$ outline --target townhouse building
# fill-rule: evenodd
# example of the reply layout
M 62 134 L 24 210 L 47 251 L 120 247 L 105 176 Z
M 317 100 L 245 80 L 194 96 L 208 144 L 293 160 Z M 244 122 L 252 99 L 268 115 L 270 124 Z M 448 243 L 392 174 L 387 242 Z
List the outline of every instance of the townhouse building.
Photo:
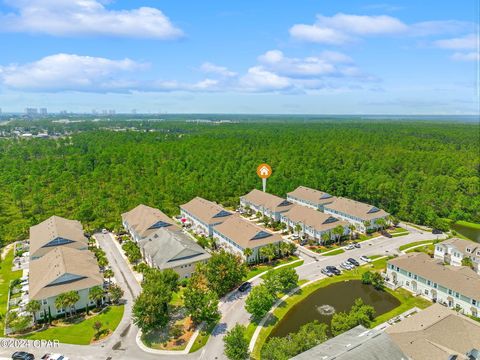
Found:
M 382 219 L 386 223 L 388 223 L 388 219 L 389 213 L 374 206 L 354 200 L 341 197 L 337 197 L 333 202 L 324 205 L 324 212 L 333 216 L 349 222 L 354 225 L 358 231 L 366 232 L 366 231 L 378 229 L 381 225 L 378 220 Z
M 248 262 L 253 262 L 260 258 L 260 249 L 265 246 L 272 244 L 279 246 L 282 241 L 282 237 L 278 234 L 273 233 L 264 229 L 257 225 L 236 215 L 230 217 L 221 224 L 217 225 L 213 228 L 213 237 L 217 242 L 218 245 L 225 250 L 243 257 Z M 244 252 L 247 248 L 252 250 L 252 254 L 246 258 Z
M 287 193 L 287 200 L 292 203 L 312 208 L 318 210 L 323 211 L 325 205 L 334 202 L 336 198 L 328 193 L 313 189 L 303 186 L 298 186 L 294 191 Z
M 31 227 L 29 231 L 30 255 L 30 259 L 33 260 L 40 258 L 50 251 L 58 247 L 67 247 L 79 250 L 88 250 L 88 240 L 84 234 L 82 224 L 76 220 L 72 220 L 57 216 L 52 216 L 44 221 Z
M 123 227 L 128 231 L 134 241 L 137 242 L 153 233 L 158 229 L 163 228 L 170 228 L 174 226 L 174 221 L 160 210 L 143 204 L 140 204 L 133 209 L 121 215 Z
M 301 234 L 311 239 L 314 239 L 321 243 L 325 240 L 321 239 L 325 233 L 329 234 L 330 239 L 336 238 L 334 237 L 347 235 L 350 233 L 349 224 L 347 221 L 340 220 L 330 215 L 321 212 L 312 208 L 299 205 L 293 205 L 289 211 L 281 214 L 281 222 L 287 225 L 287 228 L 296 232 L 297 226 L 300 227 Z M 340 226 L 343 230 L 342 234 L 338 235 L 334 234 L 334 229 Z
M 458 309 L 464 314 L 478 317 L 480 312 L 480 276 L 468 267 L 444 265 L 437 259 L 433 259 L 424 253 L 408 253 L 408 254 L 392 259 L 387 262 L 387 273 L 388 283 L 394 287 L 402 287 L 410 291 L 415 294 L 424 296 L 432 301 L 439 303 L 454 309 Z
M 186 224 L 191 226 L 194 231 L 205 236 L 213 236 L 213 227 L 222 223 L 234 214 L 226 210 L 220 205 L 214 202 L 198 197 L 196 197 L 187 203 L 180 206 L 181 215 Z
M 434 252 L 434 258 L 438 259 L 449 265 L 458 266 L 462 266 L 465 259 L 469 258 L 474 271 L 478 274 L 480 274 L 480 244 L 472 241 L 456 238 L 452 238 L 436 244 Z
M 280 221 L 281 215 L 286 212 L 290 210 L 293 205 L 290 201 L 272 194 L 267 193 L 256 189 L 254 189 L 247 194 L 241 197 L 240 198 L 240 204 L 243 209 L 248 207 L 255 212 L 260 212 L 264 216 L 271 218 L 275 221 Z

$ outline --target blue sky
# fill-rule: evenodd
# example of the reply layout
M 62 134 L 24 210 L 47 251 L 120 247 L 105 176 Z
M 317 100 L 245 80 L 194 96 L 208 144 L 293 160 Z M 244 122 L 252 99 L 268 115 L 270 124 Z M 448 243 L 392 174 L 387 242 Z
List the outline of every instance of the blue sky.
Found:
M 26 107 L 46 107 L 51 111 L 84 111 L 114 109 L 118 112 L 147 112 L 353 114 L 478 114 L 478 19 L 478 0 L 452 1 L 399 1 L 395 2 L 312 0 L 281 1 L 265 0 L 220 1 L 144 0 L 0 0 L 0 41 L 2 45 L 0 60 L 0 107 L 5 111 L 22 111 Z

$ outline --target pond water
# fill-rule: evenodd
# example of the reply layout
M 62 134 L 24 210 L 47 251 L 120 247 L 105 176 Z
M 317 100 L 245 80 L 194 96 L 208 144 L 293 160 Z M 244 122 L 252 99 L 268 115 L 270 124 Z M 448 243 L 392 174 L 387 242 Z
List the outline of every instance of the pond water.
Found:
M 468 226 L 456 223 L 451 226 L 451 228 L 460 234 L 468 238 L 477 242 L 480 242 L 480 229 L 476 229 Z
M 399 306 L 400 302 L 393 296 L 387 292 L 375 290 L 372 285 L 365 285 L 359 280 L 354 280 L 335 283 L 323 288 L 318 289 L 302 301 L 294 306 L 283 318 L 271 332 L 270 337 L 276 336 L 281 337 L 288 335 L 289 333 L 298 331 L 301 326 L 315 320 L 329 324 L 334 313 L 337 312 L 348 311 L 354 303 L 355 299 L 360 298 L 367 304 L 373 306 L 376 311 L 376 316 L 383 314 Z

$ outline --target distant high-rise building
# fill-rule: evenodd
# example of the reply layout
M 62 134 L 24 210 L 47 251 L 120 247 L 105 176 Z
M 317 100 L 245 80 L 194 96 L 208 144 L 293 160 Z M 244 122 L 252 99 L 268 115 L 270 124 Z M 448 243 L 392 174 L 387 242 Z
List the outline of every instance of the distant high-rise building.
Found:
M 102 115 L 107 115 L 108 114 L 107 110 L 102 110 Z
M 40 108 L 40 115 L 45 116 L 48 114 L 47 108 Z
M 25 111 L 26 115 L 31 116 L 39 115 L 38 114 L 38 109 L 36 108 L 26 108 Z
M 136 109 L 132 109 L 132 114 L 135 114 L 133 115 L 137 114 L 137 110 Z
M 92 113 L 93 115 L 97 115 L 97 110 L 96 109 L 92 109 Z
M 109 115 L 115 115 L 116 111 L 114 109 L 110 109 L 108 112 Z

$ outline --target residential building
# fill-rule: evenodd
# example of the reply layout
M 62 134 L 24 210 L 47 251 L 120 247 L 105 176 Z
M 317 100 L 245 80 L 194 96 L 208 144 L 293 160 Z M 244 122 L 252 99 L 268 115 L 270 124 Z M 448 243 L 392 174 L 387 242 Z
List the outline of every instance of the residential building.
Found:
M 222 223 L 232 215 L 232 213 L 226 210 L 218 204 L 199 197 L 196 197 L 187 203 L 180 206 L 181 215 L 187 225 L 191 225 L 192 229 L 198 233 L 207 236 L 212 236 L 214 226 Z
M 479 317 L 480 310 L 480 276 L 468 267 L 444 265 L 437 259 L 433 259 L 424 253 L 408 253 L 408 254 L 392 259 L 387 262 L 387 273 L 388 283 L 395 287 L 402 287 L 418 295 L 421 295 L 435 302 L 437 302 L 452 308 L 458 309 L 465 314 Z
M 314 359 L 331 360 L 350 360 L 354 359 L 375 360 L 407 360 L 408 358 L 399 347 L 385 332 L 367 329 L 361 325 L 359 325 L 308 350 L 292 358 L 292 360 L 310 360 Z
M 195 269 L 195 265 L 200 262 L 205 262 L 212 256 L 187 235 L 179 228 L 175 226 L 173 227 L 163 227 L 157 229 L 146 237 L 138 241 L 141 252 L 145 261 L 150 266 L 162 270 L 167 269 L 171 269 L 177 272 L 181 278 L 189 278 Z
M 380 228 L 379 220 L 382 219 L 386 222 L 389 215 L 387 212 L 374 206 L 357 201 L 341 197 L 338 197 L 331 203 L 324 205 L 324 212 L 349 222 L 355 226 L 357 230 L 362 231 L 374 230 Z
M 272 194 L 267 193 L 256 189 L 254 189 L 246 195 L 240 197 L 240 204 L 244 209 L 248 207 L 255 212 L 260 212 L 264 216 L 271 218 L 276 221 L 280 221 L 281 214 L 291 209 L 293 205 L 292 203 L 285 199 Z
M 56 247 L 67 247 L 82 250 L 88 250 L 88 240 L 84 234 L 82 225 L 79 221 L 66 219 L 58 216 L 52 216 L 46 220 L 30 228 L 30 236 L 29 240 L 30 244 L 30 256 L 31 260 L 38 259 Z
M 296 231 L 297 225 L 299 225 L 301 229 L 301 233 L 309 238 L 317 240 L 318 242 L 322 242 L 322 235 L 327 232 L 331 238 L 335 237 L 333 230 L 339 226 L 343 228 L 343 232 L 341 236 L 350 234 L 349 223 L 338 219 L 330 215 L 321 212 L 312 208 L 299 205 L 293 205 L 289 211 L 282 213 L 280 221 L 285 224 L 286 224 L 289 229 Z
M 409 359 L 420 360 L 428 359 L 429 360 L 480 360 L 480 323 L 438 304 L 434 304 L 428 308 L 417 313 L 386 329 L 386 332 L 391 339 Z
M 93 253 L 68 247 L 62 246 L 53 249 L 40 258 L 31 261 L 29 267 L 29 300 L 39 300 L 41 306 L 40 311 L 36 313 L 37 318 L 42 318 L 44 314 L 50 312 L 51 316 L 63 315 L 67 309 L 59 308 L 55 307 L 55 300 L 59 294 L 71 291 L 76 291 L 80 297 L 79 301 L 74 305 L 75 309 L 81 309 L 94 304 L 88 297 L 90 288 L 97 286 L 103 286 L 103 277 L 99 270 L 99 267 Z
M 470 258 L 474 271 L 480 274 L 480 244 L 472 241 L 456 238 L 451 238 L 435 245 L 434 256 L 435 258 L 443 261 L 444 263 L 455 266 L 462 266 L 462 261 L 467 258 Z
M 261 248 L 267 245 L 272 244 L 279 246 L 283 238 L 278 234 L 275 234 L 268 231 L 249 221 L 244 219 L 237 215 L 234 215 L 225 220 L 222 224 L 216 225 L 213 229 L 213 237 L 217 242 L 219 246 L 232 253 L 234 253 L 244 257 L 244 250 L 247 248 L 252 249 L 252 255 L 245 259 L 248 262 L 252 262 L 259 258 L 259 253 Z
M 303 186 L 298 186 L 294 191 L 287 193 L 287 200 L 293 203 L 312 208 L 318 210 L 323 211 L 325 205 L 333 202 L 336 198 L 330 194 Z
M 161 228 L 168 228 L 174 226 L 174 221 L 160 210 L 146 205 L 141 204 L 133 209 L 121 215 L 124 228 L 130 233 L 134 241 L 138 242 L 140 240 L 147 237 L 158 229 Z

